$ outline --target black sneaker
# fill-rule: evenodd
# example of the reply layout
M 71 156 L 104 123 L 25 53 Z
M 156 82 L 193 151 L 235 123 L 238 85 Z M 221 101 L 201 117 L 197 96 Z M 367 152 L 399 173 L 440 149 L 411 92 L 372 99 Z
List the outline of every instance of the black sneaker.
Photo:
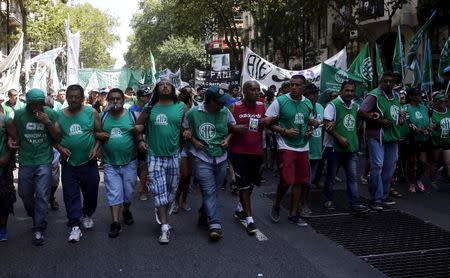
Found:
M 280 219 L 280 208 L 278 207 L 273 206 L 271 210 L 271 214 L 270 215 L 273 222 L 278 223 Z
M 247 224 L 246 230 L 249 235 L 252 235 L 256 234 L 257 230 L 257 228 L 254 222 L 250 222 L 252 223 Z
M 129 225 L 135 224 L 134 223 L 134 221 L 133 216 L 130 210 L 124 210 L 122 214 L 124 222 L 124 224 Z
M 334 210 L 336 209 L 335 205 L 333 201 L 327 201 L 324 203 L 324 207 L 329 210 Z
M 111 238 L 116 238 L 119 234 L 121 231 L 121 227 L 120 223 L 116 222 L 113 222 L 110 226 L 110 230 L 108 236 Z
M 234 217 L 241 221 L 247 220 L 246 219 L 246 215 L 245 217 L 244 211 L 236 211 L 235 209 L 234 216 Z
M 203 229 L 206 230 L 208 230 L 209 226 L 208 224 L 207 217 L 205 214 L 200 213 L 199 215 L 198 222 L 198 226 Z
M 383 200 L 383 204 L 386 205 L 395 205 L 396 203 L 395 201 L 389 198 L 387 198 Z
M 41 246 L 43 245 L 45 241 L 44 234 L 42 232 L 36 231 L 38 232 L 34 232 L 33 237 L 33 242 L 35 246 Z
M 293 216 L 288 216 L 288 220 L 292 223 L 297 225 L 300 226 L 305 227 L 309 225 L 298 216 L 300 215 L 295 215 Z
M 50 205 L 51 210 L 55 211 L 59 210 L 59 206 L 58 202 L 54 199 L 51 199 L 49 203 Z
M 370 209 L 367 207 L 363 205 L 356 205 L 355 207 L 354 205 L 351 209 L 352 212 L 358 214 L 366 214 L 370 212 Z
M 222 229 L 218 228 L 214 228 L 209 230 L 209 236 L 211 240 L 218 240 L 223 237 L 223 233 Z
M 383 209 L 383 207 L 381 203 L 379 202 L 375 202 L 370 205 L 370 206 L 372 210 L 378 211 L 382 211 Z

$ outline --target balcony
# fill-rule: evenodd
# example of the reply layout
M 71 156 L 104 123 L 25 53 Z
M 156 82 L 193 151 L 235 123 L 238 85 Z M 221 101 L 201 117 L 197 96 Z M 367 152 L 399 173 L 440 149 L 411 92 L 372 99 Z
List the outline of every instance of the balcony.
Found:
M 14 27 L 16 28 L 21 26 L 22 24 L 22 18 L 21 14 L 20 9 L 15 2 L 11 1 L 10 0 L 9 13 L 9 25 L 10 27 Z M 7 15 L 7 6 L 6 2 L 1 2 L 0 9 L 0 11 L 3 15 L 5 18 Z

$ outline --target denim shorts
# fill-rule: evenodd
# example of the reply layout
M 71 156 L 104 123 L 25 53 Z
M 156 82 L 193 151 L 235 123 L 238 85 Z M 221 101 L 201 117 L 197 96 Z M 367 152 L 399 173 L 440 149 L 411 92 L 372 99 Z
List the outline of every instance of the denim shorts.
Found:
M 104 165 L 104 177 L 107 194 L 106 193 L 107 201 L 110 206 L 119 205 L 123 203 L 131 203 L 133 195 L 137 180 L 137 161 L 133 159 L 129 164 L 121 166 L 115 166 L 107 164 Z

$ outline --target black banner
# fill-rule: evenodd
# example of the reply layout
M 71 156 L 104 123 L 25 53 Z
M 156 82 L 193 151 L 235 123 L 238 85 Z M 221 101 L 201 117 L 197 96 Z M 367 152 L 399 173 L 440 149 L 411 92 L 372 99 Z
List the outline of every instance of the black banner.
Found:
M 209 87 L 215 85 L 219 85 L 223 83 L 230 85 L 233 84 L 239 85 L 240 81 L 240 71 L 238 70 L 219 71 L 199 70 L 195 69 L 195 87 L 202 86 Z

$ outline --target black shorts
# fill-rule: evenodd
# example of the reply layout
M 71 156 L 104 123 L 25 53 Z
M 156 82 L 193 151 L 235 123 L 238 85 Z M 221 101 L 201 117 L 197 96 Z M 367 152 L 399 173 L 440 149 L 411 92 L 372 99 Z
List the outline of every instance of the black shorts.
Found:
M 423 152 L 430 152 L 432 150 L 432 146 L 430 141 L 415 141 L 413 142 L 414 146 L 414 149 L 416 153 Z
M 8 166 L 4 167 L 2 175 L 0 175 L 0 215 L 3 216 L 10 215 L 8 214 L 13 213 L 13 205 L 16 200 L 16 194 L 15 189 L 13 185 L 13 166 L 15 162 L 11 161 Z
M 236 177 L 236 182 L 237 190 L 241 191 L 250 189 L 253 185 L 260 186 L 261 184 L 261 177 L 262 155 L 257 155 L 245 154 L 233 153 L 231 156 L 231 160 Z

